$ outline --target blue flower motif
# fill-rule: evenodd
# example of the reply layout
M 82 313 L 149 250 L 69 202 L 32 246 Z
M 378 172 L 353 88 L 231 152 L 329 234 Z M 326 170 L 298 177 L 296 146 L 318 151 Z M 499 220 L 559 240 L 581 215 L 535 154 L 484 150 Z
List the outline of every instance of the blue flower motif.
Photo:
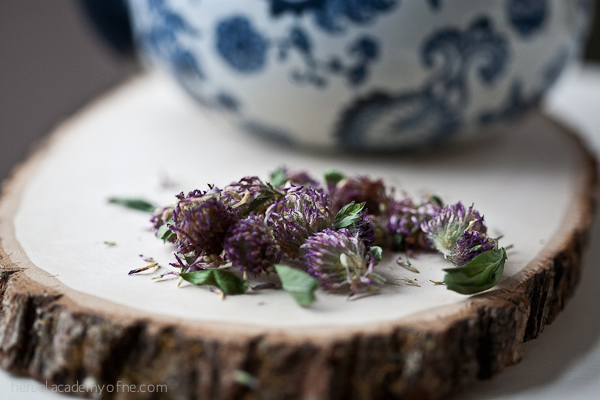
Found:
M 336 75 L 345 77 L 349 85 L 356 86 L 365 83 L 369 75 L 369 65 L 378 59 L 380 51 L 378 42 L 373 38 L 365 36 L 361 36 L 351 43 L 347 50 L 348 55 L 354 60 L 346 62 L 336 56 L 327 60 L 320 60 L 313 55 L 313 44 L 309 35 L 301 26 L 294 26 L 290 31 L 288 37 L 278 42 L 280 61 L 285 61 L 289 51 L 296 50 L 305 64 L 304 70 L 298 68 L 292 72 L 292 79 L 301 84 L 309 84 L 321 89 L 326 87 L 329 76 Z
M 345 31 L 346 27 L 347 21 L 358 24 L 363 24 L 370 23 L 379 14 L 391 11 L 396 4 L 398 0 L 269 0 L 271 3 L 271 14 L 276 17 L 288 13 L 299 15 L 309 12 L 313 13 L 316 24 L 323 29 L 331 33 L 339 33 Z
M 269 45 L 268 40 L 259 32 L 255 28 L 249 19 L 243 16 L 234 16 L 218 22 L 216 29 L 216 46 L 219 53 L 224 60 L 233 68 L 239 72 L 244 73 L 255 73 L 261 70 L 265 66 L 267 52 Z
M 356 42 L 352 44 L 350 49 L 351 53 L 355 54 L 360 58 L 366 60 L 376 60 L 379 55 L 379 46 L 377 42 L 373 38 L 367 37 L 360 37 Z
M 346 28 L 346 19 L 357 24 L 366 24 L 372 22 L 377 15 L 391 11 L 397 5 L 397 0 L 327 0 L 322 8 L 316 10 L 315 15 L 316 23 L 323 29 L 332 33 L 337 33 L 344 32 Z
M 170 64 L 177 72 L 178 79 L 204 79 L 205 76 L 199 63 L 194 54 L 183 46 L 179 41 L 179 37 L 184 35 L 195 36 L 199 33 L 192 27 L 187 22 L 183 17 L 169 9 L 164 0 L 150 0 L 148 4 L 149 16 L 154 22 L 149 30 L 140 32 L 140 37 L 145 48 L 160 59 L 167 60 Z
M 524 37 L 528 37 L 537 31 L 543 26 L 548 14 L 547 0 L 510 0 L 508 4 L 508 14 L 510 23 L 520 35 Z
M 420 88 L 410 91 L 399 93 L 376 92 L 354 101 L 342 112 L 337 131 L 342 145 L 351 150 L 358 150 L 370 147 L 376 142 L 380 149 L 393 149 L 395 144 L 402 144 L 404 148 L 445 138 L 455 133 L 463 122 L 463 110 L 469 100 L 468 81 L 467 76 L 471 67 L 475 66 L 483 84 L 491 85 L 501 76 L 506 65 L 509 53 L 507 40 L 496 32 L 487 18 L 478 18 L 464 31 L 453 28 L 448 28 L 437 31 L 423 43 L 421 56 L 424 65 L 431 68 L 437 67 L 431 78 Z M 360 70 L 356 77 L 360 80 Z

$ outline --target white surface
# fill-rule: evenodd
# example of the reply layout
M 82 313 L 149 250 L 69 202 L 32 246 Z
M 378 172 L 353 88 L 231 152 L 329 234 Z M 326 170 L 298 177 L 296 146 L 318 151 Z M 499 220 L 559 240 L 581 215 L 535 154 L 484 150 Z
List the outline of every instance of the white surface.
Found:
M 490 229 L 503 233 L 503 245 L 515 244 L 505 268 L 505 276 L 512 276 L 533 260 L 559 229 L 574 194 L 573 184 L 578 166 L 573 144 L 550 125 L 545 129 L 539 122 L 529 124 L 499 140 L 486 141 L 479 151 L 445 151 L 437 155 L 369 158 L 325 156 L 272 146 L 198 113 L 193 103 L 162 76 L 155 75 L 136 82 L 83 115 L 68 127 L 31 178 L 21 199 L 15 222 L 16 237 L 32 263 L 74 289 L 127 306 L 189 320 L 216 321 L 278 327 L 369 324 L 385 322 L 434 307 L 465 301 L 466 297 L 429 282 L 443 280 L 443 268 L 451 266 L 439 254 L 420 254 L 412 261 L 421 273 L 412 273 L 398 266 L 391 253 L 375 269 L 391 282 L 400 282 L 403 277 L 419 280 L 421 287 L 385 285 L 380 294 L 350 302 L 342 295 L 318 292 L 319 301 L 308 309 L 298 307 L 284 290 L 265 290 L 249 296 L 230 296 L 223 302 L 209 290 L 188 285 L 177 290 L 174 281 L 156 283 L 146 275 L 128 276 L 126 272 L 146 265 L 138 255 L 153 256 L 163 267 L 174 261 L 174 246 L 164 244 L 149 233 L 148 215 L 106 203 L 110 196 L 141 196 L 159 204 L 169 204 L 180 190 L 188 191 L 209 182 L 222 186 L 246 175 L 268 176 L 269 172 L 286 163 L 291 169 L 307 169 L 318 177 L 327 167 L 379 177 L 401 189 L 410 191 L 433 190 L 448 202 L 473 202 L 485 215 Z M 161 171 L 181 182 L 181 188 L 162 189 L 158 181 Z M 107 247 L 103 241 L 117 242 L 115 247 Z
M 546 329 L 541 338 L 527 344 L 525 357 L 521 364 L 510 368 L 504 373 L 490 382 L 484 382 L 457 398 L 488 399 L 584 399 L 597 398 L 596 394 L 600 392 L 600 325 L 597 317 L 600 313 L 600 299 L 598 295 L 600 284 L 600 271 L 597 267 L 597 260 L 600 254 L 597 244 L 600 237 L 598 219 L 590 241 L 590 250 L 585 258 L 584 275 L 577 294 L 554 324 Z M 600 147 L 600 114 L 597 109 L 597 105 L 600 100 L 600 70 L 589 70 L 579 77 L 573 76 L 566 80 L 551 103 L 551 109 L 559 109 L 561 115 L 569 116 L 587 134 L 597 139 L 596 148 Z M 38 385 L 34 381 L 27 379 L 18 379 L 0 371 L 0 393 L 8 394 L 2 398 L 15 399 L 42 399 L 49 400 L 57 397 L 47 394 L 43 395 L 11 391 L 15 384 Z

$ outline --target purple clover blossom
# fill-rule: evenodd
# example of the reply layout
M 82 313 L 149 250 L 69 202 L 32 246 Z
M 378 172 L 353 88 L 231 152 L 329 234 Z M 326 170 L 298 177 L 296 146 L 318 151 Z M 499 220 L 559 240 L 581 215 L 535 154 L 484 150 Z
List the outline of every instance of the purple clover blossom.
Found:
M 421 228 L 426 234 L 436 250 L 442 252 L 447 259 L 458 241 L 467 230 L 471 232 L 475 231 L 484 234 L 488 231 L 483 222 L 483 218 L 472 204 L 467 210 L 460 201 L 453 205 L 448 205 L 440 209 L 430 221 L 421 223 Z
M 319 183 L 306 172 L 304 171 L 291 171 L 286 167 L 282 167 L 281 171 L 284 176 L 285 181 L 297 186 L 305 186 L 318 187 Z
M 178 253 L 184 255 L 192 252 L 197 257 L 208 255 L 219 255 L 222 251 L 225 237 L 238 218 L 237 212 L 217 199 L 202 192 L 192 193 L 187 197 L 181 197 L 179 202 L 173 213 L 173 223 L 170 228 L 177 236 Z
M 281 259 L 281 251 L 274 238 L 270 228 L 268 228 L 264 221 L 264 217 L 251 213 L 247 219 L 239 220 L 233 227 L 225 242 L 224 247 L 227 259 L 236 267 L 241 271 L 245 271 L 252 276 L 258 276 L 261 272 L 266 272 Z
M 244 204 L 248 204 L 259 196 L 264 192 L 265 185 L 257 176 L 247 176 L 236 182 L 232 182 L 222 190 L 221 196 L 224 203 L 232 207 L 239 207 Z
M 285 197 L 273 204 L 266 212 L 267 223 L 272 230 L 275 238 L 283 253 L 290 258 L 299 258 L 300 247 L 308 237 L 315 233 L 331 228 L 335 217 L 333 213 L 329 196 L 319 189 L 307 188 L 300 186 L 294 186 L 286 190 Z
M 478 255 L 484 252 L 497 249 L 497 240 L 491 239 L 484 233 L 477 231 L 466 231 L 459 240 L 458 239 L 448 258 L 453 263 L 458 266 L 463 266 L 465 265 Z
M 390 198 L 386 192 L 386 188 L 382 180 L 374 180 L 367 176 L 358 176 L 353 178 L 345 178 L 335 184 L 328 184 L 328 190 L 332 200 L 333 208 L 335 212 L 339 211 L 345 205 L 353 201 L 358 204 L 363 202 L 366 203 L 365 208 L 368 213 L 374 215 L 380 215 L 387 206 Z
M 301 247 L 302 255 L 301 261 L 306 267 L 308 273 L 319 281 L 322 289 L 332 291 L 350 291 L 350 297 L 357 293 L 377 290 L 384 279 L 373 273 L 373 269 L 375 265 L 375 259 L 371 254 L 366 252 L 366 248 L 363 241 L 346 229 L 335 230 L 328 229 L 310 236 Z
M 419 204 L 415 204 L 412 199 L 407 197 L 401 200 L 392 200 L 389 205 L 386 211 L 386 222 L 385 226 L 386 232 L 391 242 L 390 247 L 394 250 L 400 251 L 423 250 L 433 250 L 432 245 L 422 228 L 422 225 L 429 222 L 437 213 L 442 207 L 435 201 L 430 198 L 426 198 Z
M 361 239 L 367 247 L 372 246 L 376 241 L 376 237 L 375 218 L 373 215 L 362 212 L 360 214 L 360 219 L 356 226 L 351 228 L 350 230 L 358 234 L 359 239 Z
M 278 199 L 283 197 L 284 193 L 266 184 L 256 176 L 246 176 L 239 181 L 232 183 L 223 189 L 221 193 L 221 198 L 224 203 L 233 208 L 238 210 L 241 214 L 245 214 L 251 211 L 258 214 L 264 214 L 269 206 L 273 204 Z M 255 207 L 253 210 L 250 209 L 251 205 Z

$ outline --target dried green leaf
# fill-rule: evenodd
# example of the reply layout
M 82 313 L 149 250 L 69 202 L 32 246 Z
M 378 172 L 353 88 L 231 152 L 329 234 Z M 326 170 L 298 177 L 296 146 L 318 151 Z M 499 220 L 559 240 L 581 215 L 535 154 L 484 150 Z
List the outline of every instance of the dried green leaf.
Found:
M 370 254 L 374 257 L 376 263 L 379 263 L 382 259 L 383 255 L 383 251 L 381 247 L 377 246 L 371 246 L 369 249 Z
M 342 207 L 336 215 L 334 220 L 333 227 L 335 229 L 347 228 L 352 226 L 358 223 L 361 220 L 360 213 L 364 208 L 366 203 L 365 202 L 357 204 L 353 201 L 343 207 Z
M 488 289 L 494 286 L 500 281 L 504 269 L 504 265 L 507 258 L 505 248 L 487 251 L 480 254 L 464 266 L 457 268 L 443 269 L 446 273 L 444 280 L 448 289 L 463 294 L 474 294 Z
M 220 269 L 209 269 L 207 270 L 203 270 L 188 272 L 182 272 L 180 275 L 184 280 L 198 286 L 207 285 L 216 287 L 228 295 L 242 294 L 246 292 L 248 288 L 248 283 L 229 271 Z
M 113 197 L 108 199 L 108 202 L 112 204 L 117 204 L 123 206 L 127 208 L 133 209 L 144 212 L 152 213 L 156 210 L 157 206 L 143 199 L 131 198 L 125 198 Z
M 283 289 L 290 293 L 298 305 L 305 307 L 313 303 L 316 299 L 314 293 L 319 284 L 317 280 L 305 272 L 293 268 L 288 266 L 279 264 L 274 266 L 282 284 Z
M 285 185 L 287 181 L 286 175 L 283 169 L 284 168 L 279 168 L 270 174 L 270 181 L 271 185 L 275 187 L 279 187 Z
M 345 179 L 345 175 L 340 172 L 336 170 L 329 170 L 324 173 L 324 178 L 326 183 L 329 184 L 337 185 L 341 180 Z

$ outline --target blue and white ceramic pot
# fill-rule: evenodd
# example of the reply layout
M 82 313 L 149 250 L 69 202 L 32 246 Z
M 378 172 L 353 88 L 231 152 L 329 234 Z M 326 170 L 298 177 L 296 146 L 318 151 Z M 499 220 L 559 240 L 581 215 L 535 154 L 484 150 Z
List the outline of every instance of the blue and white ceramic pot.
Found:
M 265 136 L 303 145 L 354 150 L 385 150 L 404 149 L 484 134 L 499 122 L 510 120 L 535 105 L 582 45 L 592 7 L 591 1 L 576 0 L 183 0 L 129 0 L 136 39 L 141 50 L 152 62 L 169 70 L 184 88 L 202 104 L 232 114 L 246 129 Z

